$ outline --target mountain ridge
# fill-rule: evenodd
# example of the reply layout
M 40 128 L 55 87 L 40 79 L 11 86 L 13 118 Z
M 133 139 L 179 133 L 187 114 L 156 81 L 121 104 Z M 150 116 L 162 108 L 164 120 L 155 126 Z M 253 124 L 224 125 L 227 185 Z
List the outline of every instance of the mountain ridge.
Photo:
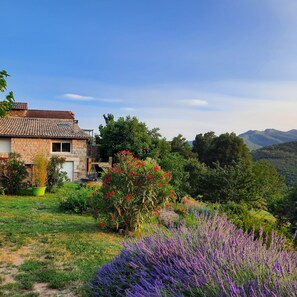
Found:
M 239 135 L 244 141 L 249 148 L 250 150 L 254 150 L 259 149 L 263 147 L 284 143 L 295 141 L 297 141 L 297 129 L 292 129 L 288 131 L 281 131 L 276 129 L 270 128 L 268 129 L 263 130 L 265 131 L 253 130 L 249 130 Z

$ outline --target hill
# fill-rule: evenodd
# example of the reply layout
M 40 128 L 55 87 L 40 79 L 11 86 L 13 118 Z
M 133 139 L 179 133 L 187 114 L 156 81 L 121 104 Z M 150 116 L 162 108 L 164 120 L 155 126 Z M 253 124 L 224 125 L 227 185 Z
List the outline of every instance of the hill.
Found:
M 297 141 L 292 142 L 284 143 L 281 144 L 269 146 L 253 151 L 252 152 L 253 158 L 255 161 L 264 159 L 269 161 L 285 178 L 288 185 L 292 185 L 297 184 Z
M 244 133 L 239 135 L 244 141 L 246 143 L 250 150 L 255 150 L 263 147 L 270 146 L 275 144 L 279 144 L 288 142 L 297 141 L 297 129 L 293 129 L 287 132 L 281 131 L 274 129 L 267 129 L 263 131 L 254 130 L 250 130 Z

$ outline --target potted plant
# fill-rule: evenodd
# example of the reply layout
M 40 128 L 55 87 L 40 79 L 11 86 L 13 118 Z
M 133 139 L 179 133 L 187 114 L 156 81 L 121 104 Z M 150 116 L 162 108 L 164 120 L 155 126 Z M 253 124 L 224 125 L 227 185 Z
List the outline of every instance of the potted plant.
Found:
M 39 153 L 37 154 L 36 154 L 34 158 L 33 173 L 33 179 L 32 177 L 33 185 L 33 195 L 36 196 L 44 196 L 46 187 L 47 173 L 48 160 L 46 156 L 43 154 Z

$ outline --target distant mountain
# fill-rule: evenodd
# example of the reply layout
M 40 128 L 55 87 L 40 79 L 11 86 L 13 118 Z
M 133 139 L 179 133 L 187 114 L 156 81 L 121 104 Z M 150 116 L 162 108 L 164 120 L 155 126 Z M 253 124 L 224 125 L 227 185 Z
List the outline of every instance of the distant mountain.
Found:
M 251 150 L 255 150 L 264 147 L 276 144 L 279 144 L 288 142 L 297 141 L 297 130 L 295 129 L 286 132 L 277 130 L 275 129 L 267 129 L 263 131 L 251 130 L 239 135 L 244 141 L 250 149 Z
M 281 174 L 284 176 L 288 185 L 297 185 L 297 141 L 285 143 L 264 147 L 260 149 L 252 151 L 253 158 L 255 161 L 264 159 L 269 161 L 279 172 Z

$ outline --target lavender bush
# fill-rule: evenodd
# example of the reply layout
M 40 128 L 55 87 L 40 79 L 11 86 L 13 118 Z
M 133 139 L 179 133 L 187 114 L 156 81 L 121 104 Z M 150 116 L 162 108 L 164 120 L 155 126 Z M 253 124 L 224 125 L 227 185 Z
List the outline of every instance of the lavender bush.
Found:
M 297 296 L 297 252 L 286 250 L 282 248 L 284 240 L 280 237 L 272 235 L 272 241 L 267 249 L 265 239 L 261 234 L 259 240 L 254 240 L 254 235 L 245 233 L 237 228 L 224 217 L 217 215 L 211 216 L 201 213 L 197 215 L 197 225 L 187 228 L 183 226 L 179 228 L 166 231 L 159 230 L 154 234 L 137 242 L 131 241 L 125 244 L 125 248 L 115 260 L 99 269 L 88 284 L 90 295 L 95 296 L 162 297 L 197 296 L 266 297 Z

